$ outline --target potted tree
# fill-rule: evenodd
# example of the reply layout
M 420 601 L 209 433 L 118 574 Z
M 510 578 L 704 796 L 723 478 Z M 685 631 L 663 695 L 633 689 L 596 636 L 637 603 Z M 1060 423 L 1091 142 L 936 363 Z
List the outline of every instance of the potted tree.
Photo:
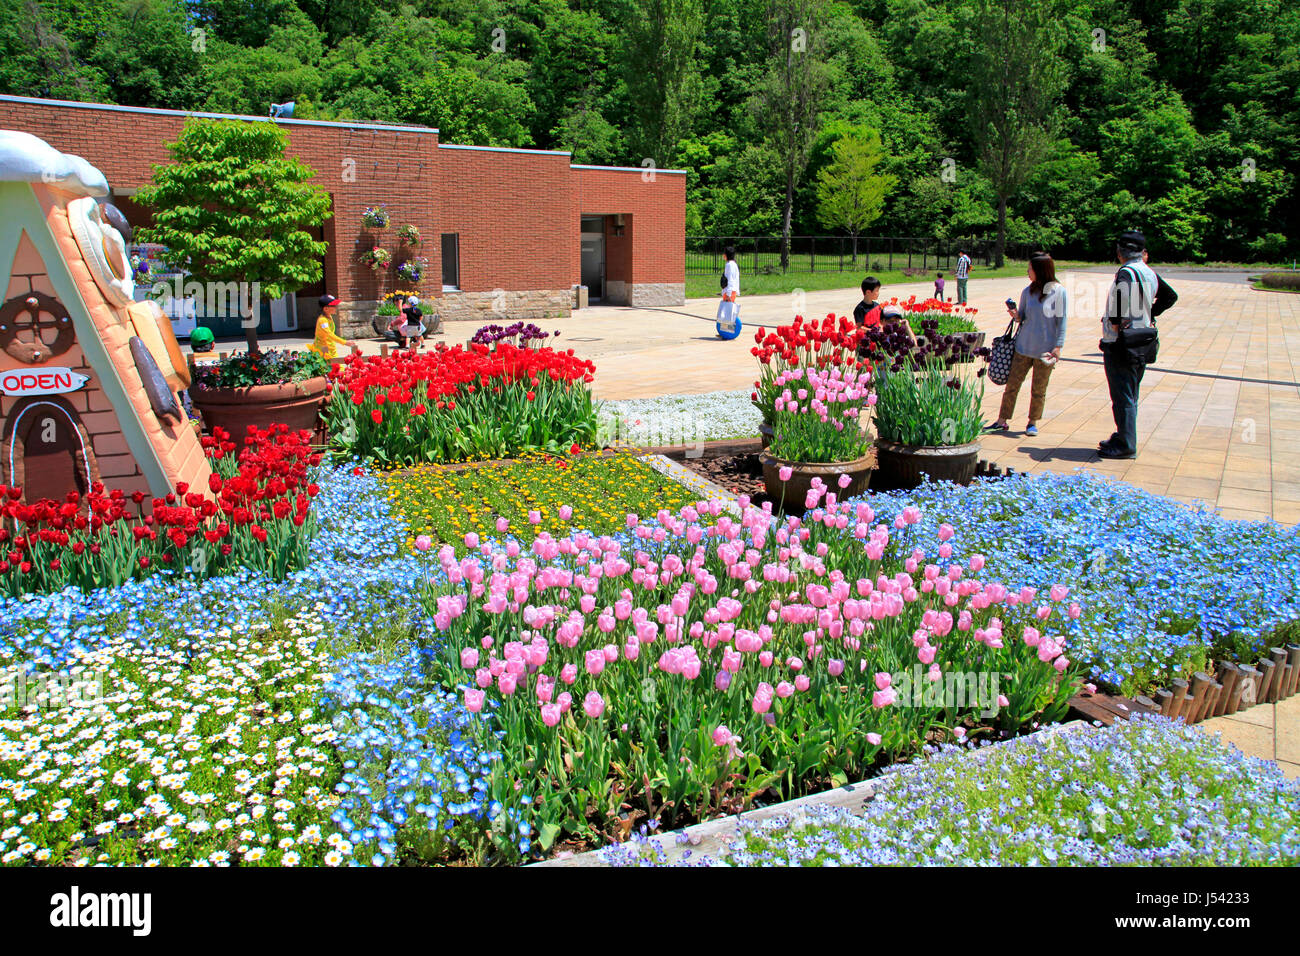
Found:
M 209 283 L 237 289 L 248 352 L 224 361 L 239 363 L 237 368 L 200 376 L 190 394 L 200 411 L 217 399 L 224 408 L 241 405 L 265 408 L 265 414 L 253 412 L 249 420 L 263 427 L 275 423 L 275 408 L 285 405 L 284 386 L 289 387 L 295 398 L 314 398 L 317 411 L 329 384 L 325 375 L 302 378 L 303 360 L 267 359 L 258 348 L 257 329 L 262 298 L 274 300 L 320 279 L 327 243 L 314 239 L 311 231 L 331 216 L 329 192 L 309 182 L 316 173 L 295 157 L 286 157 L 287 136 L 273 123 L 189 119 L 176 142 L 167 144 L 172 163 L 155 167 L 152 182 L 141 188 L 137 199 L 152 208 L 153 224 L 138 231 L 141 241 L 164 245 L 163 257 L 170 265 Z
M 771 445 L 760 455 L 766 492 L 787 511 L 799 511 L 812 506 L 815 499 L 810 493 L 815 483 L 837 487 L 842 495 L 860 494 L 868 488 L 874 463 L 871 440 L 864 424 L 868 409 L 873 402 L 870 371 L 813 366 L 782 371 L 772 382 L 779 391 L 773 401 Z
M 983 368 L 972 375 L 968 366 L 958 370 L 936 360 L 919 365 L 908 356 L 892 363 L 883 363 L 877 368 L 875 413 L 877 465 L 876 484 L 878 488 L 909 488 L 929 479 L 968 483 L 974 476 L 981 444 L 978 439 L 982 429 Z

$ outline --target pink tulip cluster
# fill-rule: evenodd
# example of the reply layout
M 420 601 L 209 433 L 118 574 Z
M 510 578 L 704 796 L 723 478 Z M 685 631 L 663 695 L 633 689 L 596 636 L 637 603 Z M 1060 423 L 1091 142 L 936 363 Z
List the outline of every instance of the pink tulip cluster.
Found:
M 582 714 L 588 721 L 628 722 L 649 712 L 660 722 L 685 695 L 699 695 L 698 706 L 716 715 L 703 729 L 715 746 L 734 756 L 740 737 L 727 728 L 755 719 L 771 727 L 793 706 L 858 694 L 880 719 L 900 701 L 882 661 L 915 656 L 931 680 L 940 680 L 946 666 L 964 668 L 972 654 L 1003 671 L 1012 669 L 1015 644 L 1008 644 L 1006 619 L 1022 607 L 1039 627 L 1023 626 L 1023 645 L 1036 651 L 1023 665 L 1066 671 L 1065 638 L 1045 636 L 1038 628 L 1076 612 L 1062 607 L 1069 589 L 1055 585 L 1044 602 L 1031 587 L 1017 591 L 976 578 L 985 560 L 976 554 L 964 565 L 950 561 L 952 529 L 943 525 L 934 561 L 921 549 L 900 553 L 896 531 L 922 519 L 917 509 L 905 509 L 891 531 L 865 502 L 842 502 L 823 484 L 813 492 L 806 516 L 781 518 L 745 502 L 739 517 L 725 512 L 723 501 L 703 501 L 675 513 L 662 509 L 651 521 L 629 516 L 629 542 L 577 532 L 557 539 L 542 531 L 526 552 L 513 542 L 498 547 L 478 543 L 462 556 L 446 545 L 437 554 L 449 585 L 436 600 L 435 622 L 463 679 L 465 707 L 478 714 L 491 692 L 504 710 L 549 730 Z M 875 728 L 860 727 L 874 747 L 883 739 Z M 845 383 L 831 372 L 815 381 Z M 897 562 L 893 574 L 881 567 L 887 557 Z M 853 393 L 851 381 L 832 394 Z
M 773 384 L 782 390 L 773 403 L 776 413 L 811 414 L 823 423 L 832 423 L 837 430 L 842 430 L 847 420 L 857 419 L 862 403 L 874 406 L 876 397 L 870 386 L 870 372 L 845 371 L 837 367 L 822 369 L 790 369 L 777 375 Z

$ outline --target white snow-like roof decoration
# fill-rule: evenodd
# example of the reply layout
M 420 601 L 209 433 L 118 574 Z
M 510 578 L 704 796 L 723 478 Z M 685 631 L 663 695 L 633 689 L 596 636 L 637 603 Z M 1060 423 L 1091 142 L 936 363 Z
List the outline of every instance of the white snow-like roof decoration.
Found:
M 34 135 L 22 131 L 0 130 L 0 181 L 42 183 L 53 185 L 82 196 L 105 197 L 109 194 L 108 182 L 100 171 L 80 156 L 62 153 Z

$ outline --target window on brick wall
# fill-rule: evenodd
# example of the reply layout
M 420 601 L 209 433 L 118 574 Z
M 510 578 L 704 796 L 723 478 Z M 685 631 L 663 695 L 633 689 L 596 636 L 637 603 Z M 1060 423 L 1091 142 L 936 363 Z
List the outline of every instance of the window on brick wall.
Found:
M 459 234 L 450 233 L 441 235 L 442 286 L 444 291 L 459 290 Z

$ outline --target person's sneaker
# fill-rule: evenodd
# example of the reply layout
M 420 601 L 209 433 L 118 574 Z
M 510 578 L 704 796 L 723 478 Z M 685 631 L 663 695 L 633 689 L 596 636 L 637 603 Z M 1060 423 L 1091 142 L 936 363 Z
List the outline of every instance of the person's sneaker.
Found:
M 1007 431 L 1009 427 L 1007 424 L 1003 424 L 995 422 L 985 426 L 985 430 L 990 431 Z
M 1029 424 L 1024 432 L 1028 436 L 1036 436 L 1038 432 L 1037 426 L 1033 424 Z
M 1113 433 L 1109 438 L 1105 439 L 1098 443 L 1098 449 L 1108 448 L 1112 448 L 1116 446 L 1119 437 L 1117 433 Z
M 1112 446 L 1098 449 L 1098 456 L 1103 459 L 1122 460 L 1131 460 L 1136 458 L 1135 452 L 1130 452 L 1119 449 Z

